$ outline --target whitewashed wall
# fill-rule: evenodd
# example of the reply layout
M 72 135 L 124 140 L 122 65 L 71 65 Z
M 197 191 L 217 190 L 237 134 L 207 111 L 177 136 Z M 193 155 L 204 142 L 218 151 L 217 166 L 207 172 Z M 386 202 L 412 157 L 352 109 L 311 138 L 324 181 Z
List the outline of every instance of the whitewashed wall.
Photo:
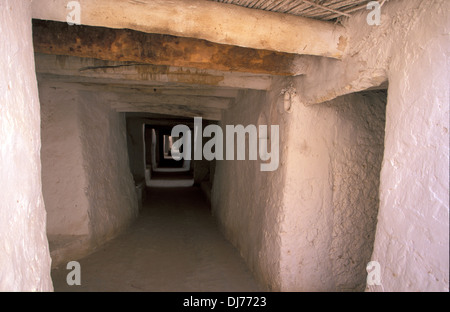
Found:
M 381 285 L 369 286 L 370 291 L 449 291 L 449 91 L 450 21 L 448 17 L 450 1 L 402 1 L 385 7 L 389 17 L 386 27 L 396 30 L 390 38 L 391 42 L 389 64 L 386 70 L 389 78 L 389 93 L 387 106 L 385 152 L 381 174 L 380 201 L 380 209 L 374 251 L 371 259 L 379 262 L 381 267 Z
M 225 160 L 216 162 L 212 193 L 212 210 L 220 225 L 225 235 L 237 248 L 249 267 L 261 284 L 269 290 L 279 290 L 281 281 L 279 271 L 280 249 L 280 240 L 279 233 L 281 221 L 279 217 L 283 194 L 285 167 L 282 159 L 278 170 L 266 172 L 260 172 L 260 161 L 248 160 L 248 154 L 245 160 Z M 278 125 L 282 124 L 280 115 L 275 106 L 271 107 L 272 98 L 263 92 L 253 91 L 242 91 L 236 101 L 236 105 L 226 113 L 220 125 L 225 133 L 226 125 L 258 125 L 258 120 L 266 120 L 268 124 Z M 286 140 L 281 125 L 280 130 L 280 146 L 286 146 Z M 263 114 L 266 117 L 260 118 Z
M 46 213 L 42 193 L 40 151 L 40 111 L 34 63 L 31 28 L 31 1 L 4 0 L 0 1 L 0 67 L 1 71 L 0 80 L 0 252 L 0 291 L 53 291 L 50 273 L 51 262 L 46 234 Z
M 386 102 L 386 93 L 366 93 L 346 95 L 328 102 L 306 107 L 296 100 L 289 119 L 288 144 L 284 148 L 287 168 L 283 191 L 284 195 L 282 208 L 280 214 L 283 221 L 280 233 L 281 245 L 280 269 L 282 282 L 281 289 L 285 291 L 364 291 L 366 279 L 366 264 L 370 261 L 375 233 L 376 221 L 379 203 L 378 198 L 379 176 L 383 154 L 384 126 L 384 117 Z
M 42 130 L 43 136 L 42 153 L 44 198 L 48 214 L 48 232 L 52 254 L 55 266 L 71 260 L 75 260 L 91 252 L 100 245 L 116 235 L 134 220 L 138 213 L 138 204 L 133 178 L 130 171 L 126 138 L 126 124 L 124 114 L 114 112 L 102 98 L 94 93 L 77 91 L 72 84 L 55 84 L 43 81 L 39 84 L 42 109 Z

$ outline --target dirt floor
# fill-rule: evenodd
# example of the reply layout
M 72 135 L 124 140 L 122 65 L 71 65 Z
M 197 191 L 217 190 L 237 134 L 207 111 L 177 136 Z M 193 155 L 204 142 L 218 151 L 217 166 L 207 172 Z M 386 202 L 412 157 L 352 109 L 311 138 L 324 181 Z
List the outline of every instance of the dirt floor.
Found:
M 63 267 L 52 270 L 52 277 L 55 291 L 103 291 L 108 292 L 121 291 L 178 292 L 237 291 L 261 291 L 236 249 L 223 237 L 211 215 L 209 205 L 199 188 L 190 187 L 188 188 L 148 188 L 148 198 L 136 222 L 123 233 L 100 248 L 94 253 L 78 261 L 81 266 L 81 285 L 68 286 L 66 280 L 67 275 L 70 271 Z

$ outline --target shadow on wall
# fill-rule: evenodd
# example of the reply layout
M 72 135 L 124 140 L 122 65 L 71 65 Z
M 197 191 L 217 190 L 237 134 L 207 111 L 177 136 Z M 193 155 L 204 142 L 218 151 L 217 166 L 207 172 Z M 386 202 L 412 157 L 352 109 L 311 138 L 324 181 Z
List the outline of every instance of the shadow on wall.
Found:
M 57 266 L 64 261 L 77 259 L 91 252 L 98 246 L 115 236 L 131 222 L 138 215 L 138 201 L 133 179 L 129 168 L 126 138 L 126 127 L 124 115 L 113 111 L 93 93 L 77 91 L 74 85 L 67 84 L 62 87 L 56 87 L 45 81 L 39 81 L 39 88 L 41 107 L 41 118 L 42 146 L 41 150 L 43 194 L 47 213 L 47 231 L 52 259 L 52 266 Z

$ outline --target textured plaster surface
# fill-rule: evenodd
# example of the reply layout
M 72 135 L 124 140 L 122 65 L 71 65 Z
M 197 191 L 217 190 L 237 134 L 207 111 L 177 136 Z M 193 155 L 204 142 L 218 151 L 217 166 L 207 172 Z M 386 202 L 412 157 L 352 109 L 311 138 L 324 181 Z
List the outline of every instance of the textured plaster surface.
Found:
M 237 248 L 251 270 L 262 285 L 269 290 L 275 290 L 280 289 L 279 267 L 280 251 L 280 243 L 278 231 L 280 226 L 279 211 L 283 196 L 282 188 L 284 184 L 283 178 L 284 168 L 282 159 L 278 170 L 270 172 L 260 172 L 260 161 L 248 160 L 248 153 L 245 160 L 225 160 L 216 162 L 212 193 L 212 208 L 213 214 L 218 220 L 225 235 Z M 225 125 L 257 125 L 260 115 L 265 115 L 264 119 L 269 124 L 280 125 L 280 117 L 275 106 L 270 106 L 271 96 L 263 92 L 251 91 L 242 91 L 237 99 L 235 107 L 227 112 L 220 125 L 225 129 Z M 283 131 L 280 127 L 280 146 L 284 145 Z
M 343 22 L 350 37 L 349 47 L 341 61 L 317 58 L 312 63 L 307 74 L 294 79 L 301 102 L 305 104 L 321 103 L 341 95 L 388 83 L 388 98 L 386 111 L 385 150 L 380 179 L 380 206 L 372 260 L 379 262 L 381 270 L 381 285 L 367 287 L 372 291 L 449 291 L 449 257 L 449 89 L 448 58 L 450 49 L 448 13 L 450 9 L 450 2 L 442 0 L 430 1 L 413 0 L 409 1 L 389 1 L 381 8 L 381 25 L 371 26 L 366 23 L 367 11 L 361 11 Z
M 82 113 L 81 125 L 82 133 L 81 139 L 82 143 L 83 159 L 87 177 L 88 186 L 86 194 L 89 200 L 89 227 L 93 242 L 98 245 L 109 239 L 125 228 L 137 217 L 138 209 L 136 191 L 129 165 L 127 148 L 125 116 L 110 109 L 109 104 L 102 101 L 101 97 L 89 92 L 81 92 L 80 96 L 82 104 L 80 108 Z
M 348 95 L 320 105 L 304 107 L 295 99 L 289 121 L 288 143 L 283 150 L 287 158 L 287 167 L 283 203 L 280 213 L 282 221 L 280 267 L 283 291 L 364 291 L 366 275 L 365 266 L 369 262 L 373 244 L 378 206 L 379 173 L 383 154 L 384 118 L 386 94 L 368 93 Z
M 370 286 L 369 290 L 382 291 L 449 291 L 449 90 L 448 58 L 450 50 L 450 23 L 448 16 L 450 5 L 449 1 L 404 1 L 400 4 L 392 5 L 393 16 L 389 25 L 398 28 L 397 36 L 392 38 L 396 43 L 391 49 L 388 69 L 389 91 L 386 116 L 385 152 L 381 174 L 380 205 L 375 246 L 372 259 L 379 262 L 381 267 L 381 286 Z
M 341 61 L 328 58 L 322 58 L 311 56 L 305 62 L 309 63 L 306 73 L 295 78 L 301 101 L 306 105 L 324 102 L 345 94 L 361 91 L 368 88 L 377 87 L 390 81 L 390 68 L 394 55 L 402 55 L 405 59 L 409 58 L 408 54 L 414 54 L 413 50 L 427 47 L 427 43 L 431 40 L 439 40 L 443 46 L 448 42 L 448 34 L 445 30 L 448 26 L 448 21 L 449 2 L 445 0 L 399 0 L 395 1 L 387 1 L 381 8 L 381 19 L 380 25 L 368 25 L 367 18 L 368 10 L 361 10 L 348 19 L 343 20 L 342 24 L 346 27 L 349 38 L 348 48 Z M 428 17 L 423 16 L 427 10 Z M 424 36 L 427 32 L 431 37 Z M 410 52 L 406 47 L 412 48 Z
M 126 137 L 125 116 L 111 110 L 108 103 L 106 103 L 94 93 L 80 92 L 73 88 L 53 87 L 45 81 L 40 83 L 40 93 L 42 109 L 43 146 L 42 150 L 44 198 L 46 203 L 48 215 L 48 233 L 51 243 L 54 266 L 63 262 L 78 258 L 90 252 L 125 228 L 137 216 L 138 210 L 136 192 L 129 166 Z
M 369 93 L 346 96 L 316 107 L 304 107 L 294 95 L 289 114 L 285 110 L 282 89 L 289 86 L 288 81 L 279 79 L 268 94 L 253 92 L 241 92 L 234 107 L 226 114 L 222 124 L 257 124 L 280 125 L 280 164 L 277 170 L 272 172 L 260 172 L 259 161 L 217 161 L 212 196 L 213 211 L 222 227 L 225 234 L 238 249 L 262 285 L 271 290 L 294 291 L 317 290 L 364 290 L 366 274 L 365 267 L 371 256 L 378 206 L 379 175 L 383 151 L 384 127 L 384 114 L 386 102 L 386 93 Z
M 46 213 L 42 194 L 40 154 L 41 139 L 39 130 L 40 114 L 37 83 L 34 71 L 34 63 L 31 28 L 31 1 L 0 1 L 0 67 L 2 71 L 0 78 L 0 93 L 2 97 L 0 101 L 0 263 L 0 291 L 52 291 L 53 287 L 50 275 L 51 262 L 46 234 Z
M 293 79 L 298 96 L 293 98 L 290 113 L 285 112 L 280 90 L 288 86 L 288 80 L 270 79 L 272 91 L 240 91 L 234 106 L 225 113 L 220 125 L 256 124 L 260 121 L 280 125 L 280 164 L 277 171 L 261 173 L 259 161 L 218 161 L 213 179 L 212 210 L 226 236 L 236 247 L 262 285 L 269 290 L 364 290 L 365 265 L 371 259 L 381 264 L 381 286 L 369 286 L 367 290 L 404 291 L 448 291 L 449 261 L 449 76 L 448 71 L 450 2 L 443 0 L 388 1 L 382 8 L 381 26 L 369 26 L 366 21 L 367 12 L 362 11 L 343 23 L 350 38 L 349 46 L 341 60 L 313 57 L 307 74 Z M 125 120 L 122 115 L 113 113 L 93 94 L 56 90 L 40 90 L 43 103 L 43 158 L 43 191 L 48 213 L 48 231 L 65 237 L 85 237 L 94 245 L 108 239 L 136 215 L 137 201 L 127 156 Z M 39 109 L 31 44 L 31 26 L 28 2 L 7 2 L 1 4 L 0 26 L 5 38 L 0 45 L 0 66 L 5 69 L 0 86 L 2 94 L 6 94 L 0 111 L 1 133 L 0 175 L 7 184 L 1 189 L 0 264 L 0 289 L 50 290 L 52 285 L 48 277 L 49 258 L 45 229 L 45 212 L 41 193 L 39 147 Z M 386 110 L 385 95 L 369 93 L 339 96 L 379 85 L 387 81 L 389 85 Z M 61 153 L 69 163 L 51 158 L 54 153 Z M 64 58 L 55 58 L 63 68 Z M 69 141 L 59 140 L 58 135 L 67 137 Z M 66 73 L 80 75 L 77 69 Z M 108 73 L 117 78 L 118 71 Z M 233 75 L 233 83 L 241 84 Z M 243 80 L 255 82 L 249 76 Z
M 81 146 L 81 129 L 79 122 L 81 115 L 77 90 L 61 89 L 55 89 L 46 83 L 40 82 L 39 94 L 41 103 L 42 161 L 42 169 L 43 191 L 47 212 L 47 234 L 52 235 L 89 235 L 88 216 L 89 205 L 86 193 L 88 186 L 83 163 L 83 158 Z

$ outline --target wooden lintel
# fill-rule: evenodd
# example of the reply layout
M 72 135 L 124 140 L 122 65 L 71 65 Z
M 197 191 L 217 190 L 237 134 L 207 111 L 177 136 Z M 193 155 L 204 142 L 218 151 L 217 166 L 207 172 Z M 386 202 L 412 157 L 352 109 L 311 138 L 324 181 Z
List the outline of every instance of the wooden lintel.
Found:
M 270 89 L 273 75 L 220 71 L 201 69 L 196 69 L 172 66 L 143 64 L 132 64 L 125 62 L 107 61 L 69 56 L 48 55 L 40 53 L 35 53 L 36 73 L 41 77 L 59 76 L 57 79 L 68 81 L 106 81 L 120 83 L 130 82 L 131 84 L 148 85 L 153 85 L 158 84 L 168 86 L 172 85 L 220 87 L 243 89 L 247 89 L 266 90 Z
M 208 40 L 212 42 L 256 49 L 264 49 L 273 51 L 340 58 L 345 54 L 349 40 L 345 27 L 336 24 L 293 15 L 246 8 L 230 4 L 199 0 L 143 0 L 135 1 L 101 0 L 80 0 L 74 1 L 77 5 L 74 11 L 69 5 L 67 0 L 33 0 L 32 5 L 32 17 L 38 19 L 74 23 L 68 16 L 75 18 L 77 24 L 122 29 L 132 29 L 148 33 L 155 33 Z
M 137 94 L 132 95 L 128 94 L 115 93 L 110 96 L 117 98 L 118 101 L 124 102 L 126 101 L 138 103 L 159 104 L 176 105 L 194 107 L 205 107 L 221 109 L 225 109 L 229 108 L 230 104 L 230 100 L 216 97 L 196 96 L 165 95 L 159 95 Z
M 168 115 L 172 116 L 191 117 L 189 118 L 197 117 L 201 117 L 208 120 L 213 120 L 217 121 L 221 119 L 222 114 L 222 110 L 218 109 L 201 107 L 192 107 L 181 105 L 153 104 L 143 103 L 121 102 L 112 102 L 111 106 L 116 112 L 137 113 L 151 113 Z
M 237 89 L 213 87 L 184 87 L 153 85 L 144 85 L 126 82 L 123 83 L 111 81 L 98 81 L 94 79 L 89 80 L 83 79 L 76 79 L 76 77 L 66 77 L 42 75 L 37 76 L 40 83 L 47 82 L 53 87 L 67 88 L 70 84 L 70 88 L 74 88 L 80 91 L 101 92 L 111 92 L 123 94 L 157 95 L 163 95 L 167 96 L 171 95 L 178 96 L 188 96 L 211 97 L 226 99 L 235 99 L 238 95 L 239 91 Z
M 278 75 L 300 75 L 302 67 L 298 65 L 300 56 L 294 54 L 247 48 L 210 42 L 205 40 L 158 34 L 151 34 L 128 29 L 117 29 L 78 25 L 71 26 L 66 23 L 50 21 L 33 20 L 33 41 L 35 51 L 40 53 L 73 56 L 113 61 L 122 61 L 146 64 L 176 66 L 225 71 L 232 71 Z

